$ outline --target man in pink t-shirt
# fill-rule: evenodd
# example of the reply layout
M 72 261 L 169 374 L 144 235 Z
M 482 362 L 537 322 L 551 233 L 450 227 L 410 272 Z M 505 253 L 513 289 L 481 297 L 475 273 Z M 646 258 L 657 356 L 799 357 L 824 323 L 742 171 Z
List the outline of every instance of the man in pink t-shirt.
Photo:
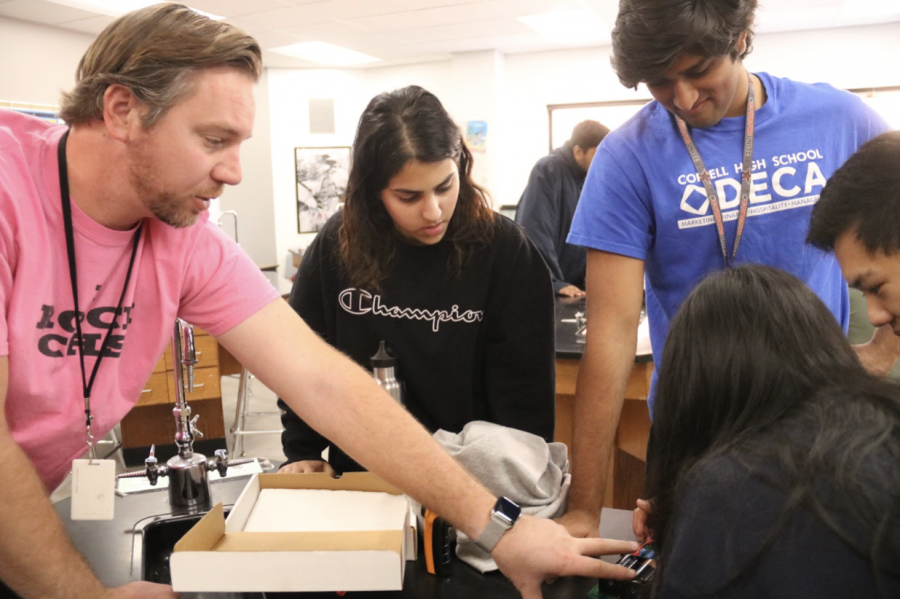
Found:
M 367 467 L 434 509 L 474 539 L 487 530 L 495 560 L 527 598 L 539 597 L 543 579 L 561 574 L 629 578 L 629 571 L 585 556 L 632 550 L 627 542 L 573 539 L 557 524 L 524 516 L 510 527 L 491 519 L 495 498 L 466 473 L 366 373 L 315 335 L 277 294 L 246 255 L 206 220 L 209 200 L 240 181 L 239 145 L 251 135 L 254 113 L 253 87 L 261 72 L 261 50 L 255 41 L 230 25 L 214 21 L 180 5 L 164 3 L 126 15 L 110 25 L 90 47 L 79 65 L 76 89 L 63 96 L 61 116 L 72 128 L 68 129 L 0 110 L 0 365 L 0 468 L 6 508 L 0 511 L 0 580 L 25 599 L 175 597 L 170 587 L 140 582 L 107 590 L 71 545 L 46 496 L 85 448 L 84 392 L 99 361 L 90 396 L 93 436 L 103 435 L 132 407 L 169 337 L 176 315 L 207 330 L 307 422 Z

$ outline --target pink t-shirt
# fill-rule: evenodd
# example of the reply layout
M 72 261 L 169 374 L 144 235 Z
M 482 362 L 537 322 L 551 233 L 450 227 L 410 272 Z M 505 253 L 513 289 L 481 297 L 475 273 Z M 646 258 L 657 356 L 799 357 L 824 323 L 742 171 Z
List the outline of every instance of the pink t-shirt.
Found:
M 72 460 L 86 451 L 84 406 L 72 294 L 59 188 L 57 147 L 65 128 L 10 111 L 0 110 L 0 307 L 0 355 L 8 355 L 9 375 L 5 414 L 14 439 L 32 461 L 42 481 L 51 490 L 68 474 Z M 216 336 L 228 331 L 280 296 L 242 249 L 210 222 L 205 212 L 196 225 L 178 230 L 155 219 L 145 219 L 129 287 L 105 356 L 102 360 L 91 395 L 94 437 L 99 440 L 133 407 L 162 352 L 170 341 L 176 315 Z M 119 301 L 133 247 L 134 232 L 105 229 L 81 211 L 73 200 L 72 205 L 82 330 L 85 341 L 85 365 L 88 378 Z

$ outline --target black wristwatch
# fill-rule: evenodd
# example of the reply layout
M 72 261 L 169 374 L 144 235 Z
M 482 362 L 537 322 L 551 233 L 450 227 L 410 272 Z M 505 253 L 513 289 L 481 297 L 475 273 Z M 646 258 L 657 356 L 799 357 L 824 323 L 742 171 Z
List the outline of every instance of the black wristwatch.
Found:
M 500 496 L 491 512 L 491 519 L 479 537 L 475 542 L 477 546 L 489 553 L 491 553 L 503 534 L 515 524 L 521 514 L 521 507 L 507 498 Z

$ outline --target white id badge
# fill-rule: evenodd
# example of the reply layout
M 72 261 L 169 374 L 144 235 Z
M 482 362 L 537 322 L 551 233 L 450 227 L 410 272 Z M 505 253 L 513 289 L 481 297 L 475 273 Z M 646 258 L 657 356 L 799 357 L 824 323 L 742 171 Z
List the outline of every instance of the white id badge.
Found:
M 72 479 L 71 520 L 111 520 L 114 516 L 115 484 L 115 462 L 111 460 L 97 460 L 79 459 L 73 461 Z

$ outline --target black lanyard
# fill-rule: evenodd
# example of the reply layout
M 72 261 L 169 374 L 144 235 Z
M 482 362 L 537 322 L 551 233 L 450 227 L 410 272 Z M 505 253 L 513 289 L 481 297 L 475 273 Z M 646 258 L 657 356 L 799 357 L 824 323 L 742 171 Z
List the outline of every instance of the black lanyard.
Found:
M 143 222 L 138 226 L 133 239 L 133 247 L 125 280 L 116 310 L 102 343 L 89 380 L 86 375 L 84 356 L 84 342 L 81 325 L 82 316 L 79 308 L 73 225 L 68 183 L 66 153 L 65 151 L 68 131 L 60 139 L 58 150 L 59 178 L 71 284 L 74 304 L 76 333 L 78 337 L 79 356 L 83 386 L 83 394 L 85 405 L 87 440 L 93 460 L 94 447 L 91 432 L 91 419 L 90 396 L 102 358 L 110 340 L 112 330 L 116 327 L 116 321 L 121 311 L 132 273 L 143 226 Z
M 754 141 L 755 95 L 752 80 L 748 72 L 748 82 L 749 86 L 746 112 L 745 135 L 743 147 L 742 176 L 740 196 L 740 206 L 733 250 L 730 259 L 727 252 L 727 244 L 719 199 L 711 182 L 711 178 L 692 139 L 685 123 L 680 117 L 675 118 L 687 149 L 700 179 L 704 186 L 713 214 L 726 267 L 731 265 L 735 260 L 742 236 L 748 211 L 752 166 L 752 158 Z

